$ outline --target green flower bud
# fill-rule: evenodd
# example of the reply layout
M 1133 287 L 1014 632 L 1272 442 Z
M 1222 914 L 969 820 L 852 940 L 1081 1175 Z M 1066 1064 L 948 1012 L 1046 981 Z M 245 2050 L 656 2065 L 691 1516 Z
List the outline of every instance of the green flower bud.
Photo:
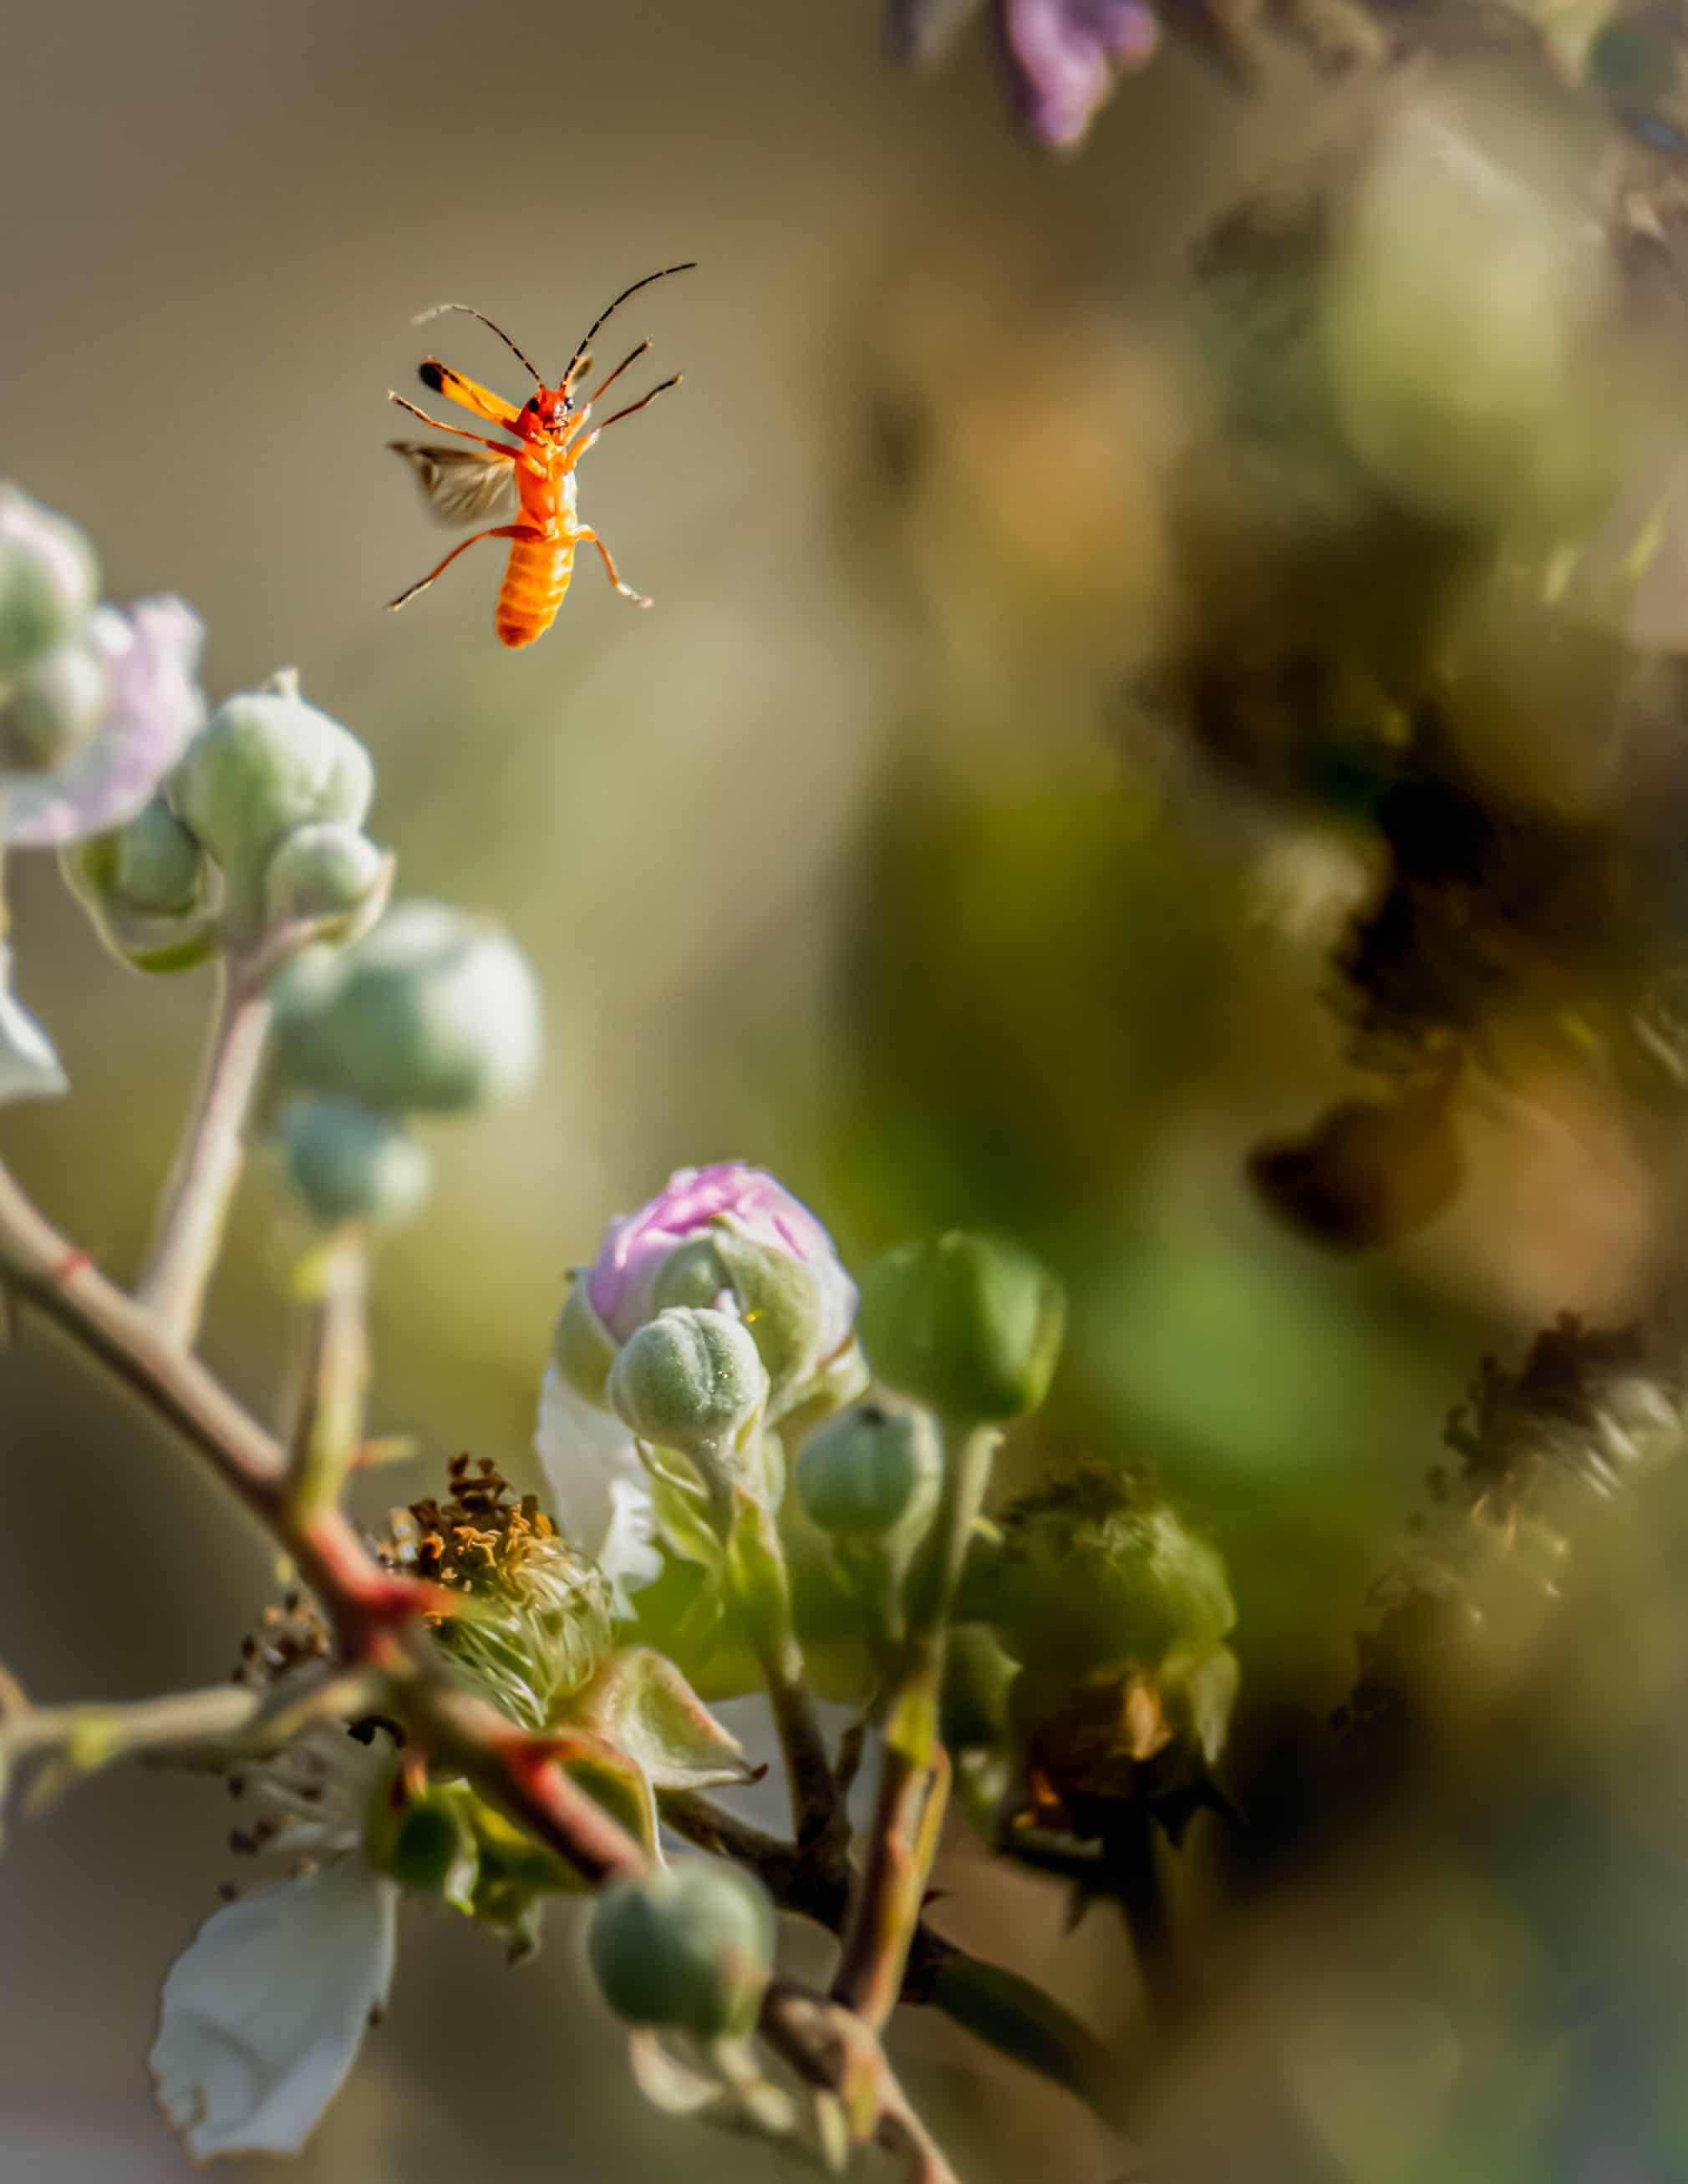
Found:
M 205 864 L 199 844 L 161 800 L 154 800 L 124 827 L 98 841 L 109 850 L 106 890 L 125 908 L 143 916 L 180 916 L 193 908 L 199 896 Z
M 397 1227 L 412 1217 L 426 1201 L 432 1184 L 432 1156 L 398 1118 L 334 1096 L 313 1096 L 290 1101 L 281 1120 L 282 1161 L 287 1181 L 315 1222 L 331 1228 L 354 1219 Z
M 721 1861 L 689 1858 L 674 1866 L 609 1884 L 597 1899 L 587 1937 L 588 1957 L 609 2007 L 627 2023 L 681 2030 L 705 2040 L 744 2037 L 752 2031 L 772 1969 L 776 1924 L 772 1902 L 758 1880 Z
M 942 1454 L 938 1431 L 929 1414 L 912 1407 L 893 1407 L 870 1400 L 844 1412 L 818 1431 L 804 1448 L 795 1471 L 798 1495 L 808 1515 L 821 1529 L 844 1540 L 875 1540 L 899 1529 L 915 1532 L 923 1529 L 935 1507 L 941 1483 Z
M 102 720 L 109 699 L 110 678 L 106 660 L 92 645 L 74 640 L 58 646 L 31 663 L 8 688 L 0 705 L 0 771 L 50 772 L 60 766 L 86 742 Z
M 59 851 L 61 867 L 74 894 L 86 909 L 103 943 L 127 965 L 146 972 L 163 972 L 188 968 L 215 952 L 215 928 L 203 905 L 206 863 L 198 844 L 161 799 L 156 798 L 124 827 L 66 845 Z
M 180 813 L 225 872 L 233 919 L 256 928 L 263 919 L 265 873 L 282 840 L 296 828 L 322 821 L 360 828 L 373 792 L 373 766 L 362 744 L 336 721 L 298 697 L 296 677 L 289 671 L 265 688 L 226 699 L 189 747 L 175 776 L 173 795 Z
M 1001 1550 L 969 1594 L 968 1609 L 993 1624 L 1014 1656 L 1030 1670 L 1082 1673 L 1106 1663 L 1129 1663 L 1151 1668 L 1174 1652 L 1196 1656 L 1213 1650 L 1236 1620 L 1223 1558 L 1189 1529 L 1174 1510 L 1116 1468 L 1096 1464 L 1033 1490 L 1011 1505 L 1000 1519 Z
M 98 569 L 92 548 L 79 528 L 44 509 L 14 487 L 0 486 L 0 677 L 12 677 L 70 638 L 98 596 Z
M 658 1311 L 674 1306 L 711 1306 L 724 1293 L 734 1299 L 740 1318 L 755 1341 L 771 1382 L 771 1409 L 777 1409 L 783 1396 L 808 1389 L 822 1362 L 822 1316 L 821 1294 L 811 1267 L 788 1252 L 742 1237 L 723 1224 L 678 1246 L 665 1262 L 652 1290 L 652 1306 Z
M 950 1231 L 939 1237 L 905 1244 L 881 1259 L 863 1285 L 858 1328 L 875 1373 L 892 1386 L 953 1419 L 1007 1419 L 1036 1408 L 1046 1392 L 1059 1353 L 1064 1323 L 1064 1299 L 1060 1285 L 1039 1261 L 1009 1241 L 969 1232 Z
M 719 1311 L 672 1307 L 638 1329 L 621 1350 L 608 1378 L 607 1394 L 616 1413 L 638 1438 L 708 1463 L 715 1475 L 738 1474 L 738 1455 L 746 1429 L 764 1409 L 769 1379 L 750 1334 L 734 1317 Z
M 315 822 L 295 828 L 281 844 L 266 868 L 265 884 L 270 920 L 273 925 L 304 920 L 348 920 L 367 906 L 382 881 L 387 863 L 380 849 L 354 826 L 332 821 Z
M 337 955 L 314 949 L 289 969 L 276 987 L 277 1061 L 285 1079 L 321 1091 L 338 1093 L 376 1109 L 456 1112 L 489 1105 L 524 1089 L 537 1072 L 540 1050 L 540 1003 L 532 972 L 516 946 L 494 927 L 439 905 L 412 902 L 391 911 L 369 934 Z

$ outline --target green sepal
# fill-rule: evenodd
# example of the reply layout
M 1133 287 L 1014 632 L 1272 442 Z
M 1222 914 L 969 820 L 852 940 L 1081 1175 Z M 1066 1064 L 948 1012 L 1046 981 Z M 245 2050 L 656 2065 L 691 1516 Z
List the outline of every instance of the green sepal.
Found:
M 554 1332 L 552 1355 L 565 1379 L 583 1400 L 606 1411 L 610 1408 L 605 1386 L 616 1355 L 616 1345 L 589 1301 L 588 1269 L 579 1268 L 571 1270 L 567 1293 Z
M 1231 1648 L 1222 1645 L 1190 1663 L 1175 1657 L 1164 1663 L 1157 1678 L 1167 1719 L 1195 1743 L 1208 1766 L 1216 1763 L 1223 1750 L 1240 1680 L 1240 1665 Z
M 755 1643 L 775 1645 L 790 1624 L 790 1599 L 788 1574 L 776 1527 L 766 1507 L 745 1488 L 735 1489 L 727 1546 L 726 1574 L 727 1592 Z
M 755 1770 L 744 1758 L 743 1746 L 710 1713 L 679 1669 L 652 1647 L 631 1646 L 605 1659 L 590 1684 L 571 1703 L 566 1719 L 593 1731 L 638 1763 L 655 1789 L 695 1789 L 744 1783 L 754 1779 Z
M 562 1762 L 564 1774 L 638 1841 L 653 1861 L 661 1862 L 657 1817 L 653 1786 L 642 1764 L 591 1730 L 573 1728 L 568 1732 L 571 1748 Z

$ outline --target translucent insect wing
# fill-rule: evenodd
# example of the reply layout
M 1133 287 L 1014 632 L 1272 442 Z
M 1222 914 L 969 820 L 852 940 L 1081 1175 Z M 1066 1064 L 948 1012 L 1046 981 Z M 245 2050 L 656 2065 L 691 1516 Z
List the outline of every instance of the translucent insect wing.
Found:
M 387 443 L 410 465 L 431 512 L 441 521 L 452 526 L 515 514 L 518 504 L 513 456 L 467 448 L 459 449 L 418 442 L 400 441 Z

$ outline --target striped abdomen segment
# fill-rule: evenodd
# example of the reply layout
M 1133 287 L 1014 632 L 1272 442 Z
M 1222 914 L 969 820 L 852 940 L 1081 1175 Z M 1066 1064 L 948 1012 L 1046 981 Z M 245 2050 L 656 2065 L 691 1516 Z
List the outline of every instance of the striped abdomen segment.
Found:
M 575 542 L 569 538 L 552 539 L 517 539 L 512 545 L 497 606 L 495 627 L 501 643 L 515 649 L 534 642 L 549 628 L 565 595 L 571 575 Z

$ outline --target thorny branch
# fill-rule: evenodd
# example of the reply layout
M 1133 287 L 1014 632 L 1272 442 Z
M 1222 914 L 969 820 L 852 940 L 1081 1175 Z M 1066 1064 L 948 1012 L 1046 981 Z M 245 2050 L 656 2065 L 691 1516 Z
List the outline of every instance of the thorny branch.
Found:
M 311 1719 L 357 1712 L 370 1694 L 370 1680 L 360 1673 L 326 1670 L 301 1673 L 283 1691 L 226 1682 L 206 1689 L 136 1702 L 87 1702 L 55 1708 L 32 1707 L 8 1676 L 0 1708 L 0 1806 L 14 1769 L 35 1760 L 47 1763 L 32 1786 L 26 1806 L 36 1810 L 75 1780 L 120 1759 L 136 1757 L 188 1759 L 203 1747 L 259 1753 L 276 1749 Z
M 434 1603 L 434 1588 L 382 1569 L 337 1507 L 300 1506 L 285 1451 L 181 1345 L 176 1328 L 125 1294 L 53 1228 L 0 1166 L 0 1284 L 49 1318 L 187 1440 L 294 1559 L 337 1632 L 344 1659 L 384 1685 L 384 1698 L 427 1753 L 462 1772 L 479 1791 L 591 1883 L 641 1871 L 647 1862 L 642 1846 L 559 1766 L 554 1740 L 515 1730 L 490 1706 L 451 1685 L 421 1639 L 422 1614 Z M 956 2184 L 955 2176 L 889 2070 L 873 2031 L 844 2008 L 779 1981 L 769 1990 L 760 2027 L 770 2046 L 806 2083 L 841 2100 L 857 2137 L 874 2137 L 906 2158 L 911 2184 Z

